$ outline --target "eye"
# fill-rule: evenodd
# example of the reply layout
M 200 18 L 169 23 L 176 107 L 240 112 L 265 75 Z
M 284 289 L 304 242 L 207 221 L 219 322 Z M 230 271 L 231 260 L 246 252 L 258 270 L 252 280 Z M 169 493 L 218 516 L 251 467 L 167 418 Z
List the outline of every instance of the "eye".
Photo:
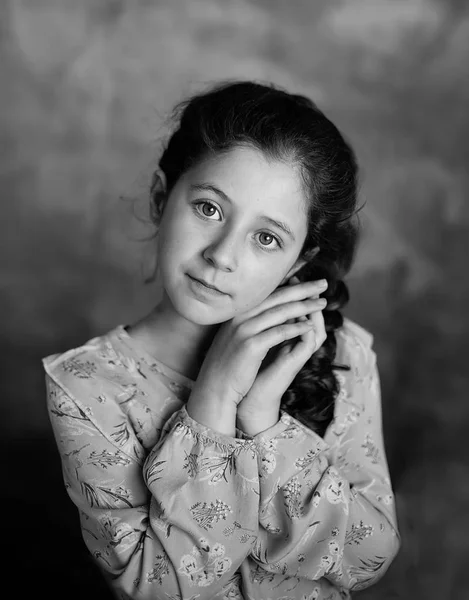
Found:
M 275 240 L 277 244 L 278 247 L 282 247 L 282 245 L 279 239 L 275 236 L 269 232 L 262 232 L 261 231 L 260 236 L 265 236 L 265 238 L 270 238 L 270 240 Z M 265 249 L 270 251 L 271 250 L 270 246 L 272 245 L 270 241 L 266 244 L 262 244 L 261 242 L 260 246 Z
M 219 212 L 217 206 L 211 202 L 207 201 L 201 201 L 194 203 L 195 209 L 199 215 L 203 218 L 207 220 L 213 220 L 209 218 L 215 215 L 214 211 L 208 215 L 205 211 L 205 207 L 208 207 L 208 209 L 212 209 Z M 215 220 L 219 220 L 220 219 L 215 219 Z M 202 208 L 198 207 L 202 206 Z

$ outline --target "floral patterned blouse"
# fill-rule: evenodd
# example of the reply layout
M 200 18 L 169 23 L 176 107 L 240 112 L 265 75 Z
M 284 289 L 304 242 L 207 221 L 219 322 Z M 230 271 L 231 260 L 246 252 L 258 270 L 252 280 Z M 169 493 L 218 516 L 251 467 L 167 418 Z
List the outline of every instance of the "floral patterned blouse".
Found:
M 336 361 L 351 365 L 351 371 L 336 371 L 340 386 L 333 419 L 323 438 L 283 411 L 277 424 L 252 438 L 237 429 L 235 438 L 216 432 L 192 419 L 184 407 L 194 382 L 148 355 L 121 325 L 75 349 L 43 358 L 50 418 L 61 459 L 66 490 L 78 510 L 84 542 L 106 576 L 117 599 L 151 600 L 331 600 L 351 598 L 350 592 L 368 587 L 383 576 L 400 548 L 394 499 L 382 437 L 380 386 L 372 335 L 348 318 L 338 332 Z

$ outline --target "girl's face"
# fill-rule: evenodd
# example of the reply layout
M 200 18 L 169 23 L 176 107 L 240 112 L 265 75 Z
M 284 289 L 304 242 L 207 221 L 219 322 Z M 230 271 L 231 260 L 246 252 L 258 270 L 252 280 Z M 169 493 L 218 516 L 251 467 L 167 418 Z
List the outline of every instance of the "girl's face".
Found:
M 261 151 L 247 147 L 236 147 L 225 154 L 205 160 L 185 173 L 171 191 L 163 213 L 158 238 L 158 266 L 164 291 L 164 303 L 169 299 L 174 309 L 183 317 L 194 323 L 205 325 L 221 323 L 258 305 L 280 285 L 296 262 L 307 233 L 306 202 L 299 176 L 290 164 L 267 159 Z M 191 278 L 201 279 L 221 290 L 224 294 L 209 294 Z M 283 223 L 291 233 L 284 230 L 270 219 Z

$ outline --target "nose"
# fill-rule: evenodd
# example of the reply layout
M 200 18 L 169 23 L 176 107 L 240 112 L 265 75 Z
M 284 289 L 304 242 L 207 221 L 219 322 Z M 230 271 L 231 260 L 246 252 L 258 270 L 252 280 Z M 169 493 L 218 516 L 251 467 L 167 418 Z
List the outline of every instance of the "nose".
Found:
M 232 272 L 236 270 L 238 262 L 236 254 L 236 243 L 232 236 L 223 232 L 217 239 L 212 241 L 203 252 L 204 259 L 214 267 L 220 270 L 225 271 Z

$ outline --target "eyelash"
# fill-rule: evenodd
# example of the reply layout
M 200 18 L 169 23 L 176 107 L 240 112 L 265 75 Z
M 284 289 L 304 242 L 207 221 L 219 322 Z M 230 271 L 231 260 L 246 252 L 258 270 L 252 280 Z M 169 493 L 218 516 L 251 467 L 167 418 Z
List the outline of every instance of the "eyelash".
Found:
M 207 221 L 214 220 L 202 214 L 198 208 L 201 204 L 206 204 L 213 207 L 219 212 L 217 206 L 213 203 L 209 201 L 203 200 L 205 201 L 199 201 L 194 203 L 195 210 L 198 216 Z M 280 249 L 283 245 L 279 238 L 270 232 L 266 231 L 264 233 L 274 238 L 278 245 Z M 276 250 L 269 249 L 269 246 L 265 246 L 259 243 L 260 248 L 268 252 L 272 252 Z

